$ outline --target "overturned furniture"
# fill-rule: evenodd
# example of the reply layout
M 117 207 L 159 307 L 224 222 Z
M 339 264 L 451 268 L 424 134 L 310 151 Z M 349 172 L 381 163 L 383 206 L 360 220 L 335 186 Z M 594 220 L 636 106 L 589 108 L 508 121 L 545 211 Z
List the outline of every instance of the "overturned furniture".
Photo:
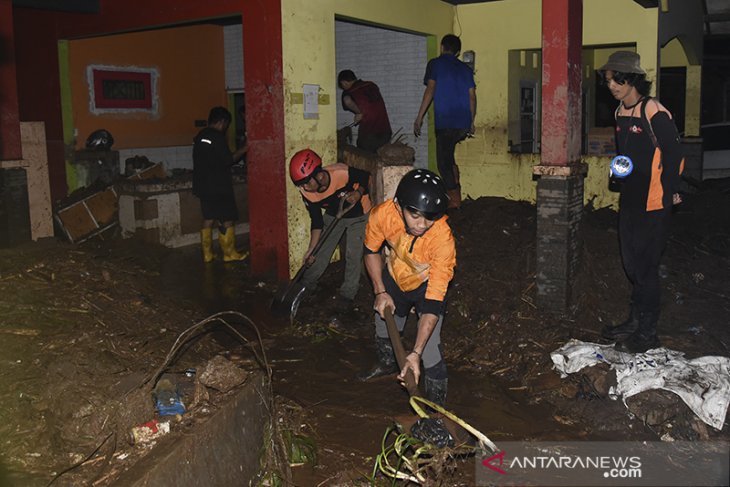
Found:
M 59 226 L 70 241 L 74 243 L 80 243 L 90 238 L 101 234 L 107 230 L 116 226 L 118 222 L 118 189 L 113 185 L 101 189 L 89 188 L 83 188 L 71 195 L 70 199 L 62 204 L 55 212 L 55 219 Z M 165 177 L 165 170 L 160 162 L 142 171 L 136 173 L 128 179 L 132 181 L 154 179 L 160 179 Z

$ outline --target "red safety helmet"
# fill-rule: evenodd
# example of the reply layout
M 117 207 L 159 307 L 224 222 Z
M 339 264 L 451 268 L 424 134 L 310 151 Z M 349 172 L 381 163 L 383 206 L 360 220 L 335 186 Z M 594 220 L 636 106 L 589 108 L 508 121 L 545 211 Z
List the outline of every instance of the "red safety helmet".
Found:
M 296 153 L 291 159 L 289 168 L 292 182 L 296 185 L 300 185 L 305 183 L 322 167 L 322 161 L 320 156 L 310 149 L 305 149 Z

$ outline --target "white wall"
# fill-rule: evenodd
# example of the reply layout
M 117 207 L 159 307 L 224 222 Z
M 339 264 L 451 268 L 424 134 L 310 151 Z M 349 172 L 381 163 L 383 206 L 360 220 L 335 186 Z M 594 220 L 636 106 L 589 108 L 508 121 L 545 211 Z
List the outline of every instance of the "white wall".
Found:
M 427 134 L 417 139 L 413 136 L 413 122 L 418 112 L 424 89 L 423 78 L 427 61 L 426 37 L 423 36 L 341 21 L 335 21 L 336 47 L 336 73 L 332 73 L 336 80 L 337 73 L 345 69 L 351 69 L 359 78 L 376 83 L 379 87 L 389 114 L 391 126 L 394 133 L 401 127 L 400 133 L 407 136 L 402 140 L 416 150 L 416 167 L 428 167 Z M 337 125 L 340 129 L 353 121 L 353 114 L 344 110 L 341 103 L 341 91 L 338 86 L 336 99 L 332 102 L 337 104 Z
M 225 66 L 226 91 L 243 91 L 244 87 L 243 68 L 242 24 L 224 26 L 224 44 Z

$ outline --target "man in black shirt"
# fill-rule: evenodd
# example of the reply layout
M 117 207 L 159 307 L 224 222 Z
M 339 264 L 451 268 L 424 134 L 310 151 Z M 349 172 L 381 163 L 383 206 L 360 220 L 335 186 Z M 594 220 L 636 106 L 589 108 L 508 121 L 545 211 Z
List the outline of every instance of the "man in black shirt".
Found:
M 245 260 L 246 255 L 236 251 L 235 244 L 234 222 L 238 219 L 238 213 L 234 198 L 233 184 L 231 166 L 242 159 L 247 149 L 247 145 L 232 153 L 229 149 L 225 135 L 231 121 L 231 114 L 226 108 L 218 106 L 211 109 L 208 119 L 208 126 L 199 132 L 194 140 L 193 153 L 193 194 L 200 199 L 203 221 L 201 232 L 201 241 L 204 261 L 208 263 L 214 260 L 212 244 L 212 228 L 215 221 L 220 226 L 219 241 L 225 262 Z

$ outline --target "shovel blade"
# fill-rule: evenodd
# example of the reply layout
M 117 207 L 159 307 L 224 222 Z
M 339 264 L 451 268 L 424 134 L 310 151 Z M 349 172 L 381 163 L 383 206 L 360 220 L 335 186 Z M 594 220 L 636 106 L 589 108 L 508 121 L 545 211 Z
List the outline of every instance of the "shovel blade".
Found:
M 277 314 L 289 317 L 290 323 L 293 323 L 298 308 L 306 288 L 301 282 L 291 282 L 286 288 L 275 295 L 270 306 L 271 311 Z

